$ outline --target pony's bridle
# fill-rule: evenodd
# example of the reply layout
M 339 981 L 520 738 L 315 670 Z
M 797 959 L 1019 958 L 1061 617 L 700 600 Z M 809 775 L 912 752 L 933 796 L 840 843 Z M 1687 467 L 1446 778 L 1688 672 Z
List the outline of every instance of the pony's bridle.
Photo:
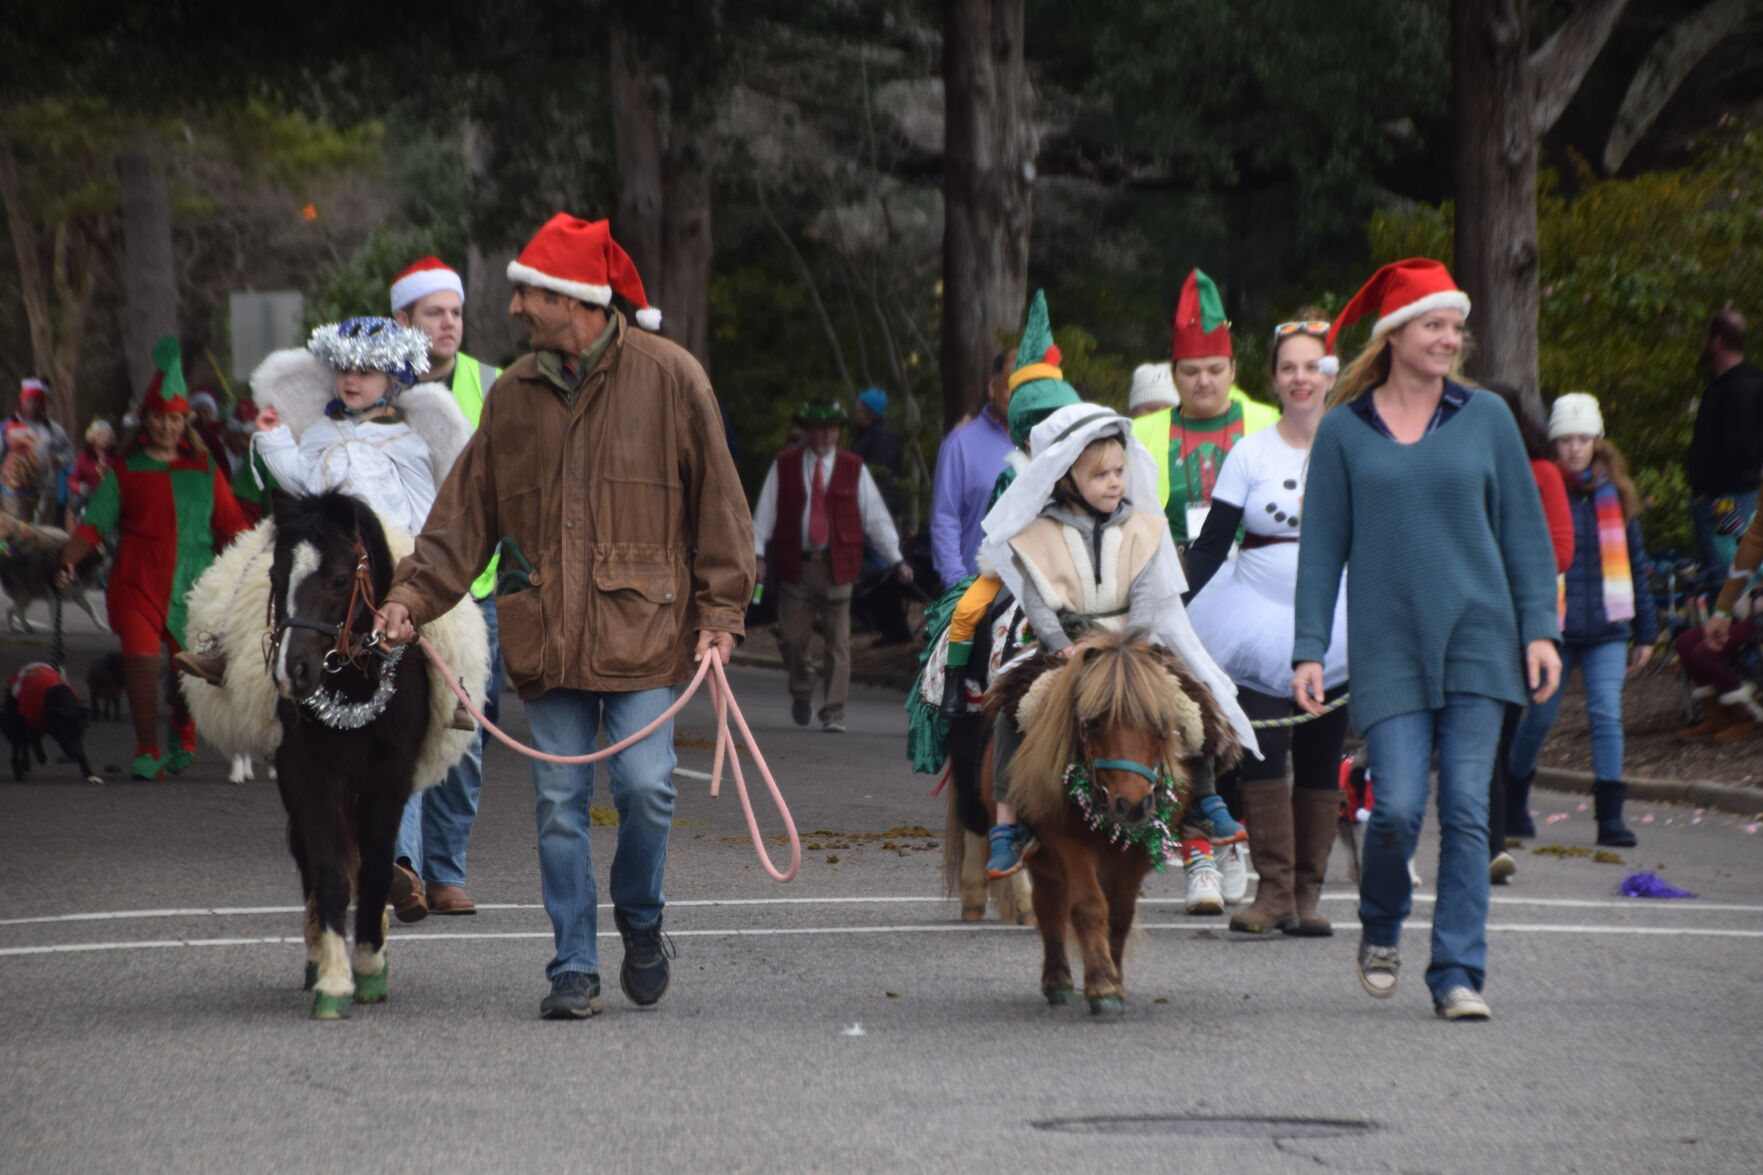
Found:
M 273 593 L 268 605 L 272 630 L 265 644 L 266 669 L 273 660 L 285 633 L 295 628 L 317 631 L 334 639 L 335 645 L 324 656 L 323 667 L 325 674 L 334 674 L 351 664 L 361 669 L 361 657 L 371 651 L 384 659 L 388 655 L 380 648 L 381 634 L 370 626 L 366 633 L 357 635 L 354 628 L 364 611 L 370 621 L 377 612 L 377 603 L 373 586 L 371 560 L 358 535 L 355 541 L 357 562 L 352 576 L 350 594 L 343 621 L 334 624 L 292 615 L 277 620 Z

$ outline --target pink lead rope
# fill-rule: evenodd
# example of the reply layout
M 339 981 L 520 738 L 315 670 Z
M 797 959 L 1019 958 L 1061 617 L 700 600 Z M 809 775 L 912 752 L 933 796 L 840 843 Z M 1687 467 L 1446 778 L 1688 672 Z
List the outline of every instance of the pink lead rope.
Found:
M 767 873 L 776 881 L 788 882 L 797 874 L 801 856 L 799 837 L 790 812 L 734 698 L 720 657 L 709 649 L 701 659 L 695 676 L 671 706 L 643 729 L 604 749 L 579 756 L 557 756 L 526 746 L 489 721 L 470 698 L 451 669 L 425 637 L 418 637 L 418 644 L 441 671 L 453 693 L 488 732 L 518 753 L 546 763 L 576 765 L 601 761 L 641 741 L 677 714 L 709 676 L 712 702 L 715 710 L 716 738 L 710 789 L 712 797 L 717 797 L 726 751 L 754 847 Z M 791 853 L 788 872 L 780 872 L 772 863 L 760 833 L 728 721 L 731 711 L 786 827 Z

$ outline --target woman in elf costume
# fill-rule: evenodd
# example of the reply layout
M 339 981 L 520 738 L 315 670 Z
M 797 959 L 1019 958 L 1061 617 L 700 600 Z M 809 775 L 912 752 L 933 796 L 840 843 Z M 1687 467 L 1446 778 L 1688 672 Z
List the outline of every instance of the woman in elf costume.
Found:
M 61 552 L 60 584 L 72 582 L 72 569 L 114 529 L 121 533 L 107 592 L 109 624 L 121 640 L 127 692 L 137 739 L 132 775 L 149 780 L 181 772 L 194 758 L 196 729 L 176 690 L 172 692 L 171 750 L 162 759 L 156 729 L 162 644 L 175 655 L 185 643 L 185 594 L 221 549 L 245 528 L 245 521 L 227 485 L 227 478 L 192 429 L 177 340 L 169 335 L 155 345 L 153 356 L 158 372 L 140 404 L 143 427 L 103 477 L 86 508 L 84 521 Z

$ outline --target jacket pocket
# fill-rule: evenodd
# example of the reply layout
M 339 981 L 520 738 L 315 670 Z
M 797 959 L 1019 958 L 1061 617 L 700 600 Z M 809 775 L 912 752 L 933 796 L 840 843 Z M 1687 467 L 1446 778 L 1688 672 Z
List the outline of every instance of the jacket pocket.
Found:
M 519 692 L 532 685 L 542 684 L 544 663 L 545 629 L 540 589 L 536 588 L 495 597 L 500 651 L 512 685 Z
M 595 674 L 612 677 L 645 677 L 665 672 L 676 660 L 685 612 L 677 567 L 670 561 L 613 559 L 597 561 L 594 570 L 595 594 L 593 628 L 589 644 L 590 665 Z

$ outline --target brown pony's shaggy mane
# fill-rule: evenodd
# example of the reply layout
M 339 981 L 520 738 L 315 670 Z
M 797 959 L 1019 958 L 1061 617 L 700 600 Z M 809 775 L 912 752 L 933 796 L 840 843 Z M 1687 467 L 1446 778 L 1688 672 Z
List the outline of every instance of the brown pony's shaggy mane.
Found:
M 1014 718 L 1028 687 L 1044 674 L 1055 674 L 1039 710 L 1040 719 L 1026 732 L 1011 764 L 1010 800 L 1029 822 L 1055 819 L 1067 802 L 1061 784 L 1066 768 L 1080 757 L 1079 730 L 1086 724 L 1163 733 L 1163 761 L 1175 769 L 1195 752 L 1181 744 L 1170 679 L 1200 709 L 1204 738 L 1200 752 L 1215 759 L 1220 771 L 1233 766 L 1241 756 L 1241 746 L 1210 692 L 1172 652 L 1146 641 L 1142 632 L 1096 633 L 1077 643 L 1074 655 L 1067 661 L 1052 653 L 1038 653 L 998 681 L 987 701 L 988 712 Z

